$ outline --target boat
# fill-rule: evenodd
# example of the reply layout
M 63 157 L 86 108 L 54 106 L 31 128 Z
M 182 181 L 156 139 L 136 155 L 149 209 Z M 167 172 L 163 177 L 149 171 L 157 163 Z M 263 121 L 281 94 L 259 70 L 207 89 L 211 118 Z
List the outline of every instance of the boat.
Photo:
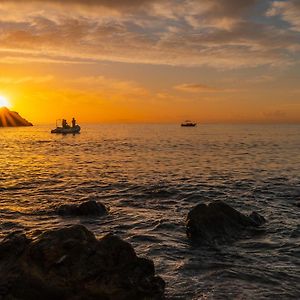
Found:
M 56 123 L 56 128 L 52 130 L 51 129 L 51 133 L 60 134 L 76 134 L 80 133 L 81 128 L 76 122 L 75 118 L 73 118 L 72 121 L 72 126 L 70 126 L 68 125 L 66 120 L 65 119 L 61 120 L 57 120 Z M 58 122 L 61 122 L 62 126 L 57 126 Z
M 51 130 L 51 133 L 62 134 L 76 134 L 80 133 L 81 127 L 78 125 L 77 125 L 73 127 L 68 127 L 64 128 L 62 127 L 58 127 L 55 129 Z
M 194 127 L 198 124 L 189 120 L 187 120 L 180 125 L 183 127 Z

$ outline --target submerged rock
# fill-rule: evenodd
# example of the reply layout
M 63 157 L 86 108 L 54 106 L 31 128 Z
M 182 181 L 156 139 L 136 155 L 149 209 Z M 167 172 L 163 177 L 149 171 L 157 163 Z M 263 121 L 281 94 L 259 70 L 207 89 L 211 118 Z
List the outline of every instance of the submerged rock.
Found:
M 0 107 L 0 127 L 12 127 L 29 126 L 33 126 L 33 124 L 29 122 L 20 116 L 17 112 L 11 111 L 7 108 L 6 107 L 2 107 L 1 109 Z
M 111 234 L 107 235 L 98 241 L 93 234 L 80 224 L 74 226 L 45 232 L 35 240 L 29 240 L 23 235 L 11 235 L 0 244 L 0 299 L 7 299 L 29 300 L 36 299 L 70 299 L 75 300 L 103 299 L 107 300 L 144 299 L 164 299 L 164 282 L 160 277 L 156 276 L 153 262 L 147 259 L 138 257 L 130 244 Z
M 186 226 L 187 226 L 187 233 L 188 237 L 204 242 L 211 242 L 218 241 L 225 242 L 240 237 L 242 233 L 245 229 L 254 229 L 260 226 L 266 222 L 265 218 L 254 211 L 250 216 L 244 215 L 222 201 L 215 201 L 207 205 L 205 204 L 200 204 L 193 208 L 188 214 Z
M 63 205 L 59 207 L 56 209 L 56 213 L 63 216 L 100 216 L 108 214 L 108 210 L 105 206 L 105 205 L 99 202 L 97 202 L 93 200 L 89 200 L 78 205 L 77 204 L 73 204 Z

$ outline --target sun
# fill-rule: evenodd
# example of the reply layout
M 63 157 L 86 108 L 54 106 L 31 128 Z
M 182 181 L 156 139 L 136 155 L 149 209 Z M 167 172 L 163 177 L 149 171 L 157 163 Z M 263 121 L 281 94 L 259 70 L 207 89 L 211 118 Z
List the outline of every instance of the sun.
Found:
M 6 97 L 0 95 L 0 108 L 3 107 L 10 107 L 11 105 L 7 99 Z

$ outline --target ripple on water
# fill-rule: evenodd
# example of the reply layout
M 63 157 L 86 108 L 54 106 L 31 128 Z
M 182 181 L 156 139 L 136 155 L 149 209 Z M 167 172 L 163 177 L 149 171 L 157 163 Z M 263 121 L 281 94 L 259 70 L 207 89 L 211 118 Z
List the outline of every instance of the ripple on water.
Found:
M 0 130 L 0 237 L 16 230 L 35 236 L 46 230 L 69 224 L 84 224 L 99 237 L 112 231 L 132 243 L 139 254 L 153 259 L 158 273 L 167 281 L 167 298 L 175 299 L 299 299 L 300 265 L 299 219 L 300 179 L 299 126 L 224 126 L 202 125 L 191 130 L 182 130 L 181 126 L 135 125 L 85 126 L 82 134 L 74 137 L 62 137 L 49 134 L 50 127 L 25 128 L 20 131 Z M 205 203 L 214 200 L 222 200 L 245 213 L 255 210 L 268 219 L 264 232 L 229 245 L 220 245 L 210 248 L 190 243 L 185 234 L 185 221 L 188 210 L 200 202 Z M 60 217 L 53 214 L 54 208 L 62 204 L 83 202 L 90 199 L 101 201 L 110 208 L 110 215 L 98 218 Z

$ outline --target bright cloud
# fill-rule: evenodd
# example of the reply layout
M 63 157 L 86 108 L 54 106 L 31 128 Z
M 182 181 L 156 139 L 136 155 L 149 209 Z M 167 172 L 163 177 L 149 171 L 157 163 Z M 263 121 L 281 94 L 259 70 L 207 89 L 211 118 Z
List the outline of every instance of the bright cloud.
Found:
M 219 89 L 206 85 L 202 84 L 189 83 L 191 84 L 186 83 L 184 84 L 176 85 L 174 88 L 180 91 L 196 93 L 213 93 L 222 91 L 223 90 Z

